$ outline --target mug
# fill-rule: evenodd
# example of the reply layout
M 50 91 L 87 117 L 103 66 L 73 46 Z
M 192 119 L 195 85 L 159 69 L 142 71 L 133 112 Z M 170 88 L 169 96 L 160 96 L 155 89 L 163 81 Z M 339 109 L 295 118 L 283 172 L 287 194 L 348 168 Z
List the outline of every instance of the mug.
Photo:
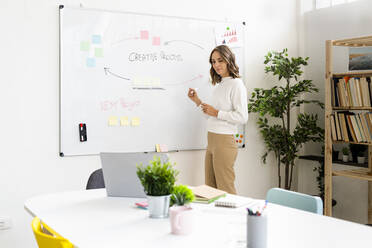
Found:
M 170 217 L 171 229 L 171 233 L 179 235 L 183 235 L 191 233 L 193 229 L 194 223 L 194 214 L 195 216 L 194 211 L 192 208 L 185 206 L 174 206 L 169 209 Z

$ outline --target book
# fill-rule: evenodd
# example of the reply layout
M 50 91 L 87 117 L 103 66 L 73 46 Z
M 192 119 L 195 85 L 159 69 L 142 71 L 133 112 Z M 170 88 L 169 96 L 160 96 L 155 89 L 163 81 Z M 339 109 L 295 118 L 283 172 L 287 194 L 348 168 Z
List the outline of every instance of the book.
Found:
M 336 126 L 335 125 L 334 115 L 332 115 L 330 116 L 331 120 L 331 132 L 333 141 L 337 140 Z
M 254 202 L 255 200 L 251 198 L 235 195 L 234 195 L 229 194 L 224 197 L 222 197 L 219 199 L 215 201 L 215 206 L 218 207 L 222 207 L 237 208 L 242 206 L 247 205 Z
M 191 187 L 190 187 L 192 190 L 195 196 L 195 198 L 194 202 L 197 203 L 205 203 L 207 204 L 212 202 L 216 200 L 221 197 L 226 195 L 226 192 L 221 190 L 216 189 L 212 187 L 205 185 L 199 185 L 201 186 Z

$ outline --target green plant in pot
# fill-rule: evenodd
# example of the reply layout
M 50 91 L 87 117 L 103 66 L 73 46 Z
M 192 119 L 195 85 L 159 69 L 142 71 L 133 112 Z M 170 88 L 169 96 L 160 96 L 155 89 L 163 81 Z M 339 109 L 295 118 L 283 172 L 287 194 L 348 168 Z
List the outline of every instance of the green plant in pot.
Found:
M 368 147 L 367 145 L 355 144 L 349 144 L 349 149 L 352 156 L 352 158 L 353 162 L 357 162 L 357 157 L 361 154 L 363 154 L 363 155 L 359 157 L 363 157 L 362 156 L 364 157 L 364 152 L 366 151 Z
M 342 158 L 343 162 L 348 162 L 349 158 L 349 149 L 347 147 L 343 147 L 342 150 L 342 154 L 343 154 Z
M 188 234 L 192 232 L 194 224 L 194 220 L 195 216 L 193 209 L 189 205 L 195 198 L 195 197 L 191 189 L 184 185 L 178 185 L 174 187 L 173 192 L 171 196 L 170 219 L 171 227 L 171 232 L 174 234 Z
M 360 164 L 364 164 L 365 162 L 365 160 L 364 151 L 359 151 L 357 155 L 357 163 Z
M 168 217 L 171 193 L 173 192 L 174 185 L 176 181 L 176 178 L 179 172 L 173 168 L 175 164 L 171 164 L 168 160 L 163 162 L 159 157 L 155 156 L 153 160 L 149 161 L 149 165 L 145 166 L 141 164 L 137 166 L 137 175 L 142 185 L 147 196 L 149 213 L 150 213 L 150 218 L 164 218 Z
M 303 72 L 301 66 L 307 65 L 308 58 L 296 57 L 289 57 L 286 48 L 281 52 L 269 52 L 265 57 L 265 72 L 278 77 L 278 81 L 284 81 L 284 86 L 275 86 L 269 89 L 255 88 L 249 100 L 248 111 L 260 114 L 257 123 L 266 146 L 266 150 L 262 157 L 264 164 L 269 153 L 273 152 L 275 156 L 278 170 L 278 186 L 282 188 L 281 171 L 281 167 L 284 167 L 284 189 L 291 189 L 295 161 L 298 156 L 299 149 L 307 142 L 323 142 L 324 138 L 324 130 L 318 126 L 318 116 L 315 114 L 303 113 L 297 114 L 297 121 L 293 129 L 291 126 L 291 114 L 295 113 L 293 110 L 305 104 L 315 104 L 323 108 L 324 104 L 316 100 L 307 100 L 302 98 L 303 94 L 319 92 L 311 80 L 299 80 Z

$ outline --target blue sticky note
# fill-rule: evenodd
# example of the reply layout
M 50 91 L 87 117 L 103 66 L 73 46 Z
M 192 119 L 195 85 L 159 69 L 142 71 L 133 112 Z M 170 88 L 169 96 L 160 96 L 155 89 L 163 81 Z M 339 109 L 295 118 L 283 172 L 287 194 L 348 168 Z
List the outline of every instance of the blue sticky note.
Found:
M 96 63 L 95 58 L 87 58 L 86 63 L 87 67 L 95 67 L 96 65 Z
M 92 43 L 95 44 L 101 44 L 101 36 L 99 35 L 92 35 Z

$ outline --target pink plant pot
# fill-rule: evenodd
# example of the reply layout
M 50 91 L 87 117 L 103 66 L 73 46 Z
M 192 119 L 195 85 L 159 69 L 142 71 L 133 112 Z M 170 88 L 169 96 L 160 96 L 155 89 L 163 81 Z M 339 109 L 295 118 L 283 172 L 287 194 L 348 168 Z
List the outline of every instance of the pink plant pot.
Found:
M 169 209 L 170 215 L 171 231 L 173 234 L 180 235 L 185 235 L 191 233 L 194 227 L 195 218 L 194 215 L 195 215 L 194 211 L 191 207 L 185 206 L 174 206 Z

